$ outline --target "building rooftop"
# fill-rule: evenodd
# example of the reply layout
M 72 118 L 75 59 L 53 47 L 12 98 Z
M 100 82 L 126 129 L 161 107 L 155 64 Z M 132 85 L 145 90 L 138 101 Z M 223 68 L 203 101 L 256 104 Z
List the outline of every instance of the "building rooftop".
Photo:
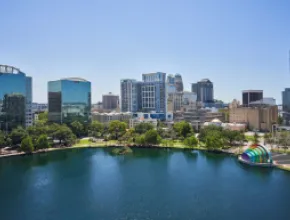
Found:
M 241 92 L 246 93 L 250 93 L 248 92 L 255 93 L 260 93 L 264 91 L 262 90 L 244 90 Z
M 101 95 L 104 96 L 118 96 L 120 95 L 114 94 L 111 92 L 110 92 L 106 94 Z
M 276 100 L 273 98 L 263 98 L 263 99 L 255 101 L 249 103 L 249 105 L 276 105 Z
M 0 63 L 0 73 L 15 74 L 22 73 L 19 68 L 13 67 L 14 66 L 5 65 L 1 65 Z
M 212 82 L 207 78 L 200 80 L 200 82 Z
M 88 81 L 82 78 L 78 77 L 70 77 L 68 78 L 62 78 L 61 80 L 75 81 L 78 82 L 88 82 Z

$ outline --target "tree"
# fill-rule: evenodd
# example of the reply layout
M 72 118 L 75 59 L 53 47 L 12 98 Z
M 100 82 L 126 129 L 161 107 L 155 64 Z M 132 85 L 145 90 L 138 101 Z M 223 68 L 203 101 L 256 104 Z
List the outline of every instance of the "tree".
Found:
M 42 113 L 39 113 L 38 118 L 38 120 L 44 123 L 47 123 L 48 119 L 48 112 L 46 111 Z
M 177 132 L 178 136 L 182 138 L 186 138 L 187 136 L 191 135 L 193 131 L 191 126 L 188 122 L 182 121 L 180 122 L 175 123 L 173 127 L 176 132 Z
M 71 123 L 70 126 L 73 133 L 79 138 L 81 137 L 84 131 L 84 127 L 83 124 L 78 121 L 75 121 Z
M 278 115 L 278 119 L 277 123 L 280 125 L 284 124 L 283 123 L 283 117 L 280 115 Z
M 116 120 L 112 120 L 114 121 L 110 121 L 108 130 L 113 138 L 114 139 L 118 139 L 118 137 L 123 135 L 125 133 L 127 125 L 125 122 L 123 122 Z
M 101 136 L 102 132 L 103 132 L 104 128 L 103 124 L 97 121 L 94 121 L 89 125 L 88 130 L 89 135 L 96 138 Z
M 228 129 L 226 129 L 222 131 L 222 135 L 226 141 L 227 141 L 230 146 L 233 146 L 234 142 L 240 141 L 242 138 L 241 132 L 237 131 L 233 131 Z
M 23 139 L 28 136 L 28 135 L 27 131 L 23 128 L 22 127 L 18 127 L 14 129 L 13 129 L 11 133 L 10 132 L 10 137 L 13 145 L 16 145 L 21 143 L 22 139 Z
M 264 143 L 266 144 L 270 144 L 271 146 L 272 142 L 272 137 L 271 133 L 266 133 L 264 136 Z
M 279 132 L 278 136 L 277 134 L 278 138 L 278 148 L 280 148 L 280 146 L 286 150 L 288 147 L 290 140 L 290 136 L 289 132 L 285 131 L 281 131 L 283 132 Z
M 145 143 L 145 137 L 144 136 L 146 135 L 141 135 L 137 136 L 135 142 L 137 143 L 135 144 L 144 145 Z
M 35 145 L 37 140 L 39 137 L 40 136 L 44 134 L 47 134 L 48 132 L 47 126 L 45 126 L 45 125 L 41 123 L 38 123 L 32 126 L 29 126 L 27 129 L 28 135 L 31 137 L 34 144 Z
M 254 144 L 258 144 L 259 142 L 259 136 L 256 131 L 253 137 L 254 137 Z
M 37 140 L 35 148 L 38 149 L 44 149 L 49 148 L 49 144 L 47 135 L 44 134 L 40 136 L 39 137 Z
M 56 131 L 60 128 L 61 125 L 56 123 L 53 123 L 48 126 L 47 127 L 47 135 L 52 138 L 55 139 L 54 135 Z
M 60 144 L 62 144 L 64 141 L 67 145 L 71 145 L 74 142 L 76 138 L 71 129 L 64 124 L 62 125 L 58 125 L 52 135 L 54 137 L 52 138 L 58 139 Z
M 148 131 L 144 134 L 144 139 L 146 144 L 158 144 L 162 141 L 161 140 L 160 136 L 159 136 L 157 131 L 153 129 L 152 129 Z
M 197 146 L 198 142 L 197 138 L 193 135 L 194 136 L 189 137 L 184 140 L 184 144 L 187 146 L 192 147 Z
M 135 132 L 139 134 L 143 134 L 149 130 L 154 129 L 154 126 L 150 123 L 140 123 L 136 125 L 135 124 L 134 130 L 135 128 Z
M 0 148 L 3 147 L 7 146 L 6 145 L 6 142 L 4 133 L 0 130 Z
M 218 126 L 214 125 L 211 125 L 207 126 L 201 129 L 198 137 L 200 141 L 205 143 L 206 142 L 206 138 L 207 134 L 213 131 L 222 132 L 222 128 Z
M 209 149 L 219 149 L 223 147 L 224 146 L 223 139 L 221 135 L 221 132 L 217 131 L 213 131 L 215 130 L 208 132 L 205 139 L 206 139 L 205 144 L 206 142 L 206 147 Z
M 32 153 L 34 149 L 34 148 L 31 137 L 28 136 L 26 137 L 21 141 L 21 145 L 20 149 L 26 153 Z
M 131 128 L 132 129 L 127 130 L 125 134 L 121 137 L 121 140 L 126 142 L 128 143 L 132 142 L 134 137 L 135 137 L 135 130 Z

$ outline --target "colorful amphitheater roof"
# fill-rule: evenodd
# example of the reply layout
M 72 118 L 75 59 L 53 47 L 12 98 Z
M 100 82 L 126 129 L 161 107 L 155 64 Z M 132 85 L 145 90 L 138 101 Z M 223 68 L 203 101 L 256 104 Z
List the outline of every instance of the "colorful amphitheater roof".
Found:
M 255 163 L 272 163 L 272 157 L 271 153 L 265 146 L 256 144 L 254 144 L 246 150 L 242 155 L 242 159 L 248 162 Z

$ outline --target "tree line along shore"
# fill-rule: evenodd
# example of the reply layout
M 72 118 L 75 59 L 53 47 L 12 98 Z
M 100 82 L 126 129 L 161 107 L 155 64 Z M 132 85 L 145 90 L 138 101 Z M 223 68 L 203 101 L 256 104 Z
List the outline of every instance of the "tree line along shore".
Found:
M 106 125 L 96 121 L 84 124 L 78 121 L 67 124 L 63 124 L 49 123 L 46 117 L 42 117 L 35 125 L 26 128 L 18 127 L 7 133 L 0 131 L 0 149 L 7 148 L 11 149 L 17 152 L 31 153 L 50 148 L 90 146 L 110 146 L 114 145 L 123 146 L 144 146 L 190 148 L 196 148 L 210 150 L 225 150 L 234 147 L 240 147 L 244 146 L 245 142 L 250 141 L 253 143 L 259 143 L 259 137 L 256 133 L 252 136 L 245 136 L 243 132 L 237 131 L 233 131 L 212 125 L 203 128 L 196 134 L 189 123 L 184 121 L 175 123 L 172 127 L 168 127 L 160 121 L 155 129 L 151 123 L 141 123 L 132 128 L 128 129 L 128 123 L 115 120 Z M 270 144 L 278 143 L 286 148 L 290 142 L 289 134 L 281 132 L 278 139 L 267 133 L 264 137 L 264 141 Z

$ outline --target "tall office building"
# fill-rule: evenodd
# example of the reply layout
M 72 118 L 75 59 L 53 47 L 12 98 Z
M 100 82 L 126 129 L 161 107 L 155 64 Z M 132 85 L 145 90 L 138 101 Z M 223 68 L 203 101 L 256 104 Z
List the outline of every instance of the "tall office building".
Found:
M 167 87 L 166 91 L 167 89 L 167 94 L 174 93 L 176 92 L 175 79 L 175 77 L 171 74 L 170 73 L 167 77 L 166 85 Z
M 209 79 L 204 79 L 196 83 L 193 83 L 192 86 L 192 92 L 196 93 L 197 95 L 197 101 L 205 103 L 212 102 L 214 101 L 214 97 L 213 84 Z
M 282 93 L 282 107 L 283 115 L 283 119 L 286 123 L 288 126 L 290 123 L 290 88 L 286 88 Z
M 263 98 L 263 90 L 245 90 L 243 91 L 242 92 L 242 104 L 244 105 L 248 105 L 252 102 L 262 100 Z
M 104 111 L 105 110 L 114 110 L 118 108 L 119 102 L 119 96 L 117 95 L 115 95 L 110 92 L 108 94 L 104 94 L 102 97 L 102 102 Z
M 48 82 L 48 120 L 52 122 L 63 123 L 70 123 L 74 121 L 79 121 L 83 123 L 88 123 L 91 119 L 91 83 L 81 78 L 66 78 L 60 80 Z
M 150 111 L 154 111 L 157 113 L 166 113 L 167 104 L 166 83 L 166 73 L 157 72 L 155 73 L 142 74 L 142 77 L 143 81 L 141 85 L 142 95 L 142 110 L 147 112 Z
M 32 101 L 32 77 L 27 77 L 25 73 L 21 72 L 20 69 L 10 66 L 4 65 L 0 65 L 0 129 L 3 130 L 9 131 L 18 126 L 27 127 L 33 124 L 33 120 L 31 107 Z
M 120 102 L 121 108 L 121 112 L 135 112 L 140 111 L 142 107 L 141 101 L 141 82 L 139 82 L 133 79 L 122 79 L 120 82 L 120 86 L 121 92 L 120 90 L 121 98 Z
M 184 86 L 183 88 L 183 83 L 182 78 L 180 74 L 176 74 L 175 77 L 174 81 L 176 90 L 178 92 L 183 92 Z

